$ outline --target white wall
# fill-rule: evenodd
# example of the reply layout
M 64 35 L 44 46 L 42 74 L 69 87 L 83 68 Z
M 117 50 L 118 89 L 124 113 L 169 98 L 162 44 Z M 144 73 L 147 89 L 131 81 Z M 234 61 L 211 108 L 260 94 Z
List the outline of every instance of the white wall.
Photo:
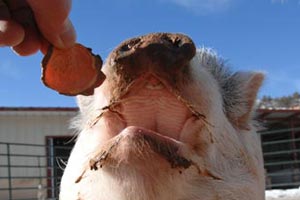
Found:
M 0 110 L 0 142 L 7 142 L 39 144 L 45 144 L 45 136 L 64 135 L 72 135 L 73 131 L 69 129 L 69 123 L 72 117 L 76 116 L 76 111 L 11 111 L 1 112 Z
M 70 120 L 77 114 L 76 109 L 42 109 L 28 109 L 0 109 L 0 142 L 9 143 L 20 143 L 44 145 L 46 144 L 46 136 L 74 136 L 74 131 L 69 128 Z M 10 148 L 10 153 L 13 154 L 42 155 L 46 155 L 46 147 L 42 146 L 38 146 L 34 147 L 30 146 L 18 146 L 12 145 Z M 41 166 L 47 166 L 47 161 L 45 157 L 37 158 L 39 157 L 24 157 L 12 156 L 10 165 L 33 165 L 37 166 L 39 161 Z M 11 168 L 12 177 L 13 176 L 47 176 L 47 172 L 46 168 L 24 168 L 19 167 L 15 168 Z M 37 187 L 37 186 L 41 180 L 45 187 L 47 184 L 46 179 L 23 179 L 12 179 L 12 183 L 13 187 Z M 13 198 L 32 198 L 36 196 L 38 190 L 16 191 L 13 192 Z M 8 170 L 4 167 L 0 167 L 0 177 L 4 177 L 8 176 Z M 3 144 L 0 144 L 0 154 L 7 154 L 7 145 Z M 8 180 L 0 179 L 0 188 L 8 188 Z M 0 191 L 0 199 L 8 199 L 8 191 Z M 0 165 L 7 165 L 7 157 L 2 155 L 0 157 Z

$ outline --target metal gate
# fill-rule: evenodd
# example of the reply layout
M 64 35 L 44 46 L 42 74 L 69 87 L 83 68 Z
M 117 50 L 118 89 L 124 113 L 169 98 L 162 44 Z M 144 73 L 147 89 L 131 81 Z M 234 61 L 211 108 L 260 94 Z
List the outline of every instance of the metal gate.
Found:
M 264 164 L 266 172 L 266 181 L 267 189 L 277 189 L 298 188 L 300 185 L 300 128 L 287 128 L 283 129 L 269 130 L 260 132 L 262 144 L 264 160 L 265 164 Z
M 58 199 L 59 185 L 63 169 L 73 145 L 73 143 L 66 143 L 67 138 L 47 138 L 47 145 L 26 144 L 16 143 L 6 143 L 0 142 L 0 200 L 42 200 L 49 199 L 54 200 Z

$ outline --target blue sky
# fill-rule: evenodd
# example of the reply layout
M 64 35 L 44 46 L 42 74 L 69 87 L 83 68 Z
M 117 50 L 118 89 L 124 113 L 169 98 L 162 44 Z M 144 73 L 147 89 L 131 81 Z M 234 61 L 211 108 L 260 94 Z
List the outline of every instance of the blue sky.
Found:
M 300 92 L 300 0 L 173 0 L 87 0 L 83 1 L 74 0 L 71 15 L 71 19 L 76 29 L 78 37 L 77 41 L 93 49 L 93 52 L 101 55 L 104 60 L 111 50 L 123 40 L 135 36 L 152 32 L 180 32 L 189 35 L 194 41 L 198 47 L 211 47 L 221 56 L 226 59 L 233 70 L 253 70 L 264 71 L 267 77 L 263 87 L 260 92 L 260 96 L 264 95 L 277 96 L 289 95 L 296 91 Z M 0 106 L 76 106 L 74 98 L 60 95 L 44 86 L 40 80 L 40 62 L 42 58 L 41 53 L 28 57 L 20 57 L 11 52 L 9 48 L 0 48 Z

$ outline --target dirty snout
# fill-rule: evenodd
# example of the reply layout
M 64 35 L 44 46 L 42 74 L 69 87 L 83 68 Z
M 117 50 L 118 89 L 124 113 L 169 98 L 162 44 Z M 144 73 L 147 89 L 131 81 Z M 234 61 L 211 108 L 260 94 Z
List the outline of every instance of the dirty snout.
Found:
M 124 42 L 115 49 L 110 56 L 111 61 L 113 61 L 117 72 L 118 73 L 126 74 L 130 76 L 137 76 L 142 73 L 149 72 L 156 74 L 168 74 L 169 76 L 184 70 L 184 67 L 186 67 L 191 59 L 193 58 L 196 52 L 196 48 L 192 40 L 187 36 L 182 34 L 162 33 L 154 33 L 139 37 L 128 40 Z

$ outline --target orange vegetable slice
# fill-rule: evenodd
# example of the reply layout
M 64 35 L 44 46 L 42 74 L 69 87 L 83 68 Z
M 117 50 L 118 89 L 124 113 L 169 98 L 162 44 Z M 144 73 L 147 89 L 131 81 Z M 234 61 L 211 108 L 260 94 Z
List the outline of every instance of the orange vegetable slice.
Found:
M 51 46 L 42 61 L 42 80 L 45 85 L 50 88 L 55 90 L 61 94 L 71 96 L 80 95 L 92 95 L 94 92 L 94 88 L 95 88 L 101 85 L 105 78 L 105 76 L 101 70 L 102 65 L 102 61 L 100 55 L 94 55 L 89 48 L 77 43 L 72 47 L 68 49 L 59 49 Z

